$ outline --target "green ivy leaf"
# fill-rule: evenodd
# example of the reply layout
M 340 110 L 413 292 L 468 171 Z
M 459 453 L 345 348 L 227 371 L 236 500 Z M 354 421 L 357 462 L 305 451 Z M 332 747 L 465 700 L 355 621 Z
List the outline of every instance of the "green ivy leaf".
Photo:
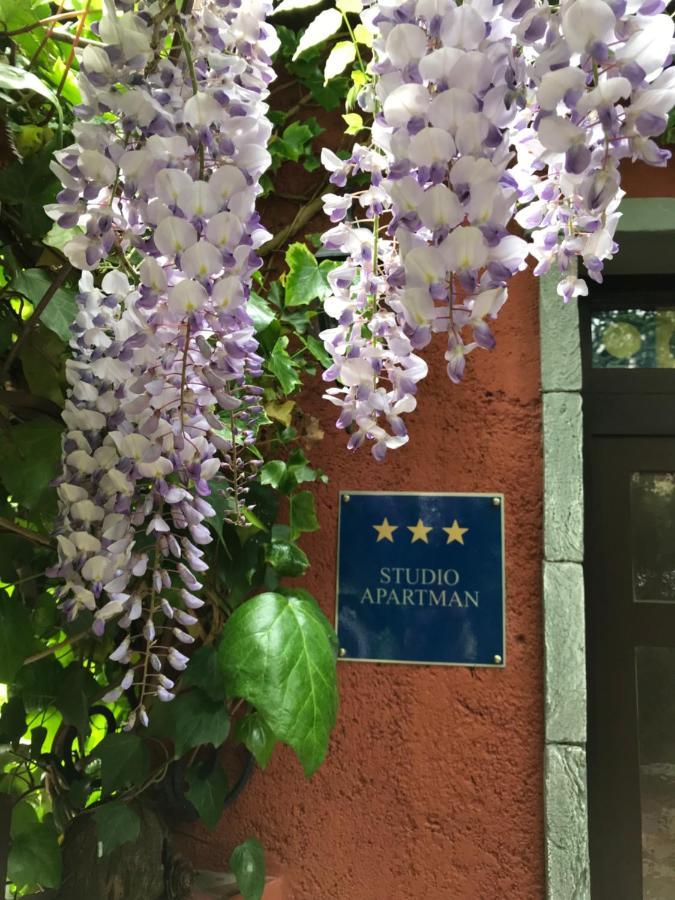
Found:
M 64 288 L 59 288 L 55 293 L 41 315 L 40 320 L 44 325 L 59 336 L 63 342 L 68 342 L 71 336 L 70 327 L 76 316 L 77 305 L 72 292 Z M 20 271 L 8 286 L 8 290 L 23 295 L 35 306 L 38 304 L 50 286 L 52 279 L 46 270 L 35 268 Z
M 130 733 L 115 733 L 106 737 L 94 748 L 93 755 L 99 758 L 101 762 L 101 776 L 103 791 L 108 794 L 121 789 L 129 785 L 137 785 L 145 780 L 149 771 L 149 757 L 147 745 L 137 735 Z
M 213 700 L 200 690 L 196 689 L 180 694 L 173 703 L 173 707 L 175 727 L 174 746 L 176 758 L 180 757 L 189 750 L 204 744 L 211 744 L 216 748 L 225 742 L 230 730 L 230 719 L 224 704 Z
M 265 886 L 265 863 L 263 847 L 256 838 L 251 838 L 234 848 L 230 858 L 229 865 L 236 878 L 238 885 L 244 900 L 261 900 Z
M 186 794 L 187 798 L 194 806 L 202 820 L 208 828 L 213 829 L 217 824 L 221 816 L 228 790 L 227 779 L 220 765 L 217 761 L 212 771 L 205 773 L 202 766 L 193 766 L 188 770 L 187 777 L 189 788 Z
M 309 491 L 302 491 L 290 497 L 290 525 L 291 537 L 294 541 L 302 532 L 313 532 L 320 528 L 316 513 L 314 495 Z
M 276 14 L 306 9 L 320 4 L 323 0 L 282 0 L 274 10 L 273 14 L 276 15 Z
M 224 625 L 219 654 L 230 696 L 244 698 L 256 708 L 277 739 L 289 744 L 296 752 L 308 776 L 323 762 L 337 709 L 334 636 L 331 627 L 313 599 L 305 592 L 295 591 L 286 595 L 279 593 L 264 593 L 248 600 L 234 612 Z
M 294 61 L 302 54 L 312 47 L 325 41 L 339 30 L 342 25 L 342 16 L 336 9 L 329 9 L 322 12 L 314 18 L 302 35 L 293 56 Z
M 45 817 L 44 822 L 39 822 L 35 813 L 25 816 L 17 815 L 19 808 L 29 804 L 18 804 L 12 815 L 11 846 L 8 859 L 8 875 L 10 880 L 21 886 L 39 886 L 45 888 L 58 888 L 61 882 L 61 852 L 58 842 L 58 834 L 51 817 Z
M 235 730 L 235 738 L 241 741 L 253 756 L 261 768 L 265 769 L 271 758 L 276 742 L 275 737 L 258 712 L 252 712 L 238 721 Z
M 310 564 L 308 557 L 296 544 L 288 542 L 274 542 L 268 548 L 266 558 L 269 565 L 281 576 L 293 577 L 302 575 L 309 568 Z
M 0 592 L 0 683 L 11 683 L 20 668 L 25 658 L 29 656 L 35 645 L 32 630 L 30 617 L 27 609 L 20 601 L 18 593 L 10 597 L 4 592 Z
M 282 336 L 277 342 L 265 362 L 265 366 L 278 380 L 282 390 L 287 395 L 292 393 L 295 388 L 301 385 L 301 381 L 298 374 L 298 370 L 291 357 L 285 348 L 288 344 L 288 337 Z
M 307 152 L 308 147 L 314 136 L 312 129 L 306 123 L 294 122 L 285 129 L 280 137 L 276 137 L 270 144 L 270 152 L 280 160 L 299 161 L 302 155 Z
M 252 291 L 246 307 L 251 317 L 256 332 L 259 333 L 265 330 L 275 318 L 275 312 L 266 300 L 261 297 Z
M 23 700 L 20 696 L 14 696 L 7 700 L 0 709 L 0 744 L 17 744 L 26 731 L 26 712 Z
M 44 417 L 37 417 L 32 420 L 12 427 L 0 433 L 0 456 L 3 462 L 0 472 L 0 477 L 8 492 L 17 503 L 30 509 L 34 509 L 39 505 L 57 472 L 61 451 L 61 441 L 62 427 L 56 422 Z
M 352 64 L 356 57 L 356 48 L 352 41 L 339 41 L 332 49 L 326 61 L 324 69 L 324 79 L 326 83 L 343 72 L 347 66 Z
M 291 307 L 309 304 L 313 299 L 322 299 L 329 294 L 330 290 L 327 278 L 328 272 L 337 265 L 332 261 L 324 261 L 320 266 L 314 255 L 304 243 L 294 243 L 288 249 L 285 256 L 285 260 L 289 270 L 286 278 L 285 291 L 285 306 Z
M 183 675 L 181 683 L 183 687 L 197 687 L 214 701 L 224 701 L 226 697 L 226 691 L 222 672 L 219 665 L 217 651 L 213 645 L 204 645 L 193 654 Z
M 141 822 L 137 813 L 124 802 L 115 801 L 110 803 L 106 803 L 98 807 L 92 815 L 96 823 L 98 839 L 103 856 L 108 855 L 119 846 L 137 839 L 140 833 Z
M 270 485 L 276 489 L 278 489 L 286 473 L 286 463 L 282 460 L 271 460 L 263 465 L 260 471 L 260 480 L 262 485 Z
M 313 335 L 307 335 L 300 338 L 304 345 L 314 358 L 320 362 L 324 368 L 328 368 L 332 364 L 332 359 L 325 349 L 323 343 Z
M 90 699 L 97 687 L 96 683 L 88 672 L 84 670 L 79 662 L 73 662 L 67 667 L 63 680 L 58 689 L 55 700 L 55 705 L 66 723 L 74 726 L 82 737 L 89 733 L 89 711 Z

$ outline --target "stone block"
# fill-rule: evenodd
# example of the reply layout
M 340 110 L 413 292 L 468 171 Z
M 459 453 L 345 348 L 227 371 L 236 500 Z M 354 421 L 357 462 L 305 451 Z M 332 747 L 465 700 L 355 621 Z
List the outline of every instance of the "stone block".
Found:
M 580 391 L 582 386 L 582 376 L 578 306 L 575 300 L 564 304 L 556 290 L 560 275 L 556 273 L 549 273 L 541 277 L 540 284 L 541 377 L 543 392 L 560 391 Z
M 586 754 L 584 748 L 554 744 L 546 746 L 545 757 L 545 791 L 547 900 L 590 900 L 590 887 L 588 845 L 586 770 Z
M 544 553 L 546 560 L 580 562 L 583 558 L 583 512 L 582 416 L 581 395 L 574 393 L 548 393 L 543 396 L 544 458 Z
M 571 743 L 584 743 L 586 739 L 586 677 L 585 654 L 585 616 L 583 570 L 581 564 L 564 562 L 544 562 L 543 582 L 545 663 L 545 706 L 546 740 L 550 742 Z

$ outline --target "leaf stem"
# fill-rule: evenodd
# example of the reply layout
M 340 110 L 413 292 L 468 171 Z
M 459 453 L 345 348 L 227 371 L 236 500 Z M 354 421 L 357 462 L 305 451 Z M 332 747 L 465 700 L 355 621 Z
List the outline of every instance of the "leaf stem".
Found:
M 73 636 L 69 637 L 58 643 L 51 646 L 44 650 L 25 659 L 23 665 L 27 665 L 32 664 L 53 655 L 66 647 L 72 646 L 80 641 L 92 632 L 88 629 Z
M 50 540 L 34 531 L 0 516 L 0 530 L 10 531 L 41 545 L 52 548 L 54 546 Z

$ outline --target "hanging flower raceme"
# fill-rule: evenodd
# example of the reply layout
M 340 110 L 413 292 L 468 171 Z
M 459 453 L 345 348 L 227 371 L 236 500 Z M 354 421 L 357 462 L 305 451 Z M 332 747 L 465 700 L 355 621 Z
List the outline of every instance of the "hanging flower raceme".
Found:
M 333 183 L 343 187 L 348 176 L 365 169 L 373 174 L 370 191 L 328 199 L 328 210 L 334 220 L 345 217 L 356 198 L 378 230 L 384 222 L 389 241 L 370 240 L 377 247 L 387 247 L 390 264 L 367 310 L 380 328 L 380 314 L 397 323 L 395 341 L 385 341 L 366 324 L 368 359 L 374 374 L 370 397 L 392 396 L 398 401 L 398 380 L 390 374 L 400 367 L 415 374 L 402 380 L 407 388 L 403 411 L 413 410 L 412 386 L 426 374 L 426 367 L 416 356 L 410 366 L 410 348 L 422 349 L 436 330 L 448 333 L 447 368 L 453 382 L 462 379 L 466 355 L 477 346 L 491 348 L 495 343 L 489 324 L 506 300 L 506 284 L 513 274 L 526 266 L 527 242 L 507 232 L 520 194 L 511 173 L 510 129 L 520 113 L 516 88 L 523 65 L 514 51 L 513 23 L 504 17 L 504 4 L 447 0 L 420 0 L 416 2 L 378 2 L 362 14 L 364 24 L 375 32 L 373 74 L 376 80 L 361 95 L 361 104 L 375 109 L 371 149 L 355 147 L 353 156 L 344 163 L 330 154 L 325 159 Z M 326 346 L 335 361 L 325 376 L 344 385 L 328 394 L 354 395 L 346 378 L 360 363 L 359 345 L 352 337 L 338 345 L 338 354 L 347 361 L 337 365 L 333 330 L 329 332 Z M 356 446 L 365 434 L 375 440 L 374 455 L 382 456 L 381 421 L 393 424 L 387 446 L 399 446 L 400 419 L 390 417 L 389 407 L 373 405 L 372 427 L 359 426 L 349 445 Z M 361 282 L 369 276 L 358 256 L 347 262 Z M 369 347 L 383 348 L 385 342 L 390 350 L 388 366 Z M 335 294 L 325 304 L 329 315 L 342 308 Z M 324 235 L 324 242 L 336 246 L 334 231 Z M 348 222 L 342 225 L 342 235 L 351 228 Z
M 564 0 L 555 12 L 544 4 L 532 10 L 542 26 L 528 29 L 521 35 L 533 90 L 531 100 L 534 116 L 530 125 L 515 136 L 518 158 L 518 178 L 528 202 L 517 216 L 518 221 L 533 232 L 533 253 L 538 261 L 536 275 L 553 267 L 564 274 L 557 290 L 565 300 L 589 292 L 584 281 L 576 277 L 573 260 L 581 258 L 590 277 L 601 282 L 603 263 L 618 250 L 613 237 L 619 220 L 618 206 L 624 194 L 620 187 L 619 165 L 623 159 L 640 160 L 651 165 L 664 165 L 671 154 L 657 145 L 653 138 L 665 130 L 668 112 L 675 104 L 675 69 L 669 69 L 673 47 L 673 23 L 662 0 L 632 0 L 608 3 L 603 0 Z
M 667 113 L 675 104 L 675 70 L 669 68 L 673 46 L 673 21 L 663 13 L 664 0 L 564 0 L 558 9 L 536 0 L 465 0 L 374 0 L 366 4 L 361 20 L 374 34 L 372 80 L 363 89 L 358 102 L 374 115 L 371 146 L 358 147 L 345 162 L 333 154 L 324 155 L 332 183 L 342 189 L 354 173 L 371 171 L 370 190 L 327 196 L 326 211 L 341 227 L 325 234 L 324 241 L 348 254 L 346 269 L 355 281 L 326 299 L 326 312 L 339 318 L 339 326 L 325 334 L 333 362 L 325 376 L 342 384 L 328 392 L 329 399 L 353 409 L 356 396 L 370 396 L 372 409 L 358 424 L 349 446 L 358 446 L 365 435 L 373 439 L 375 456 L 382 457 L 389 407 L 375 404 L 376 396 L 397 397 L 391 372 L 407 364 L 409 347 L 377 336 L 369 323 L 394 312 L 399 329 L 416 351 L 425 346 L 433 332 L 448 332 L 447 369 L 452 382 L 463 378 L 467 354 L 477 347 L 491 349 L 495 342 L 490 325 L 506 300 L 508 280 L 525 266 L 528 252 L 537 259 L 536 275 L 554 267 L 563 274 L 558 291 L 565 300 L 588 291 L 584 281 L 576 276 L 575 256 L 581 258 L 591 277 L 600 280 L 603 262 L 617 250 L 613 239 L 621 197 L 619 163 L 626 158 L 663 166 L 669 155 L 652 140 L 665 129 Z M 386 247 L 387 271 L 376 248 L 364 265 L 348 233 L 364 234 L 364 224 L 370 228 L 370 248 Z M 376 291 L 367 287 L 373 256 L 382 270 Z M 348 382 L 355 370 L 368 373 L 368 388 Z M 532 233 L 531 244 L 513 233 L 513 220 Z M 343 412 L 338 425 L 352 425 L 356 418 Z M 376 237 L 384 222 L 388 244 Z M 412 369 L 422 378 L 425 370 L 417 361 Z M 357 199 L 366 212 L 351 213 Z M 387 446 L 398 446 L 395 428 Z M 381 364 L 384 345 L 391 350 Z
M 95 632 L 101 634 L 112 617 L 129 632 L 110 658 L 129 666 L 125 679 L 108 695 L 112 699 L 134 684 L 140 700 L 130 720 L 147 721 L 147 697 L 171 700 L 173 682 L 164 670 L 164 662 L 179 671 L 188 663 L 180 648 L 194 640 L 188 631 L 200 606 L 200 573 L 206 569 L 202 547 L 212 539 L 204 520 L 215 514 L 208 500 L 214 478 L 225 487 L 233 521 L 239 521 L 246 501 L 246 453 L 260 409 L 257 389 L 249 383 L 260 371 L 261 361 L 246 304 L 254 271 L 262 264 L 255 250 L 269 238 L 254 209 L 261 175 L 271 161 L 266 146 L 271 130 L 265 101 L 273 74 L 269 60 L 277 45 L 274 30 L 264 23 L 271 1 L 210 0 L 194 16 L 178 17 L 172 51 L 158 55 L 153 48 L 167 45 L 167 26 L 157 21 L 155 6 L 128 7 L 120 16 L 109 1 L 99 29 L 106 48 L 83 54 L 80 79 L 83 98 L 75 144 L 58 154 L 55 169 L 65 187 L 49 211 L 59 224 L 82 229 L 64 250 L 75 267 L 93 270 L 102 258 L 126 270 L 107 273 L 99 291 L 87 271 L 82 278 L 70 362 L 63 473 L 58 487 L 62 516 L 58 574 L 65 579 L 64 598 L 71 617 L 84 607 L 93 614 Z

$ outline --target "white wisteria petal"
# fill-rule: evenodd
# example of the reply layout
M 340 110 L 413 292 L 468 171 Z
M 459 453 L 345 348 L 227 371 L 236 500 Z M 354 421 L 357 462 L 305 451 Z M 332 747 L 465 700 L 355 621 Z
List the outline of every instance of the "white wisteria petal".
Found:
M 450 134 L 442 129 L 431 127 L 425 127 L 411 138 L 408 150 L 409 159 L 417 165 L 425 165 L 429 166 L 435 163 L 447 163 L 453 156 L 455 152 L 454 142 Z
M 478 47 L 485 36 L 486 30 L 485 22 L 479 12 L 467 4 L 461 6 L 451 7 L 443 22 L 440 36 L 444 46 L 459 47 L 466 50 L 472 50 Z
M 585 88 L 587 75 L 582 69 L 575 67 L 566 67 L 547 72 L 543 77 L 537 90 L 537 100 L 542 110 L 553 111 L 569 91 L 576 92 L 582 92 Z
M 455 227 L 463 221 L 465 212 L 455 193 L 442 183 L 432 187 L 425 192 L 418 208 L 419 216 L 424 225 L 431 229 L 435 229 L 445 226 L 451 229 Z
M 393 126 L 405 126 L 412 118 L 424 117 L 431 101 L 429 93 L 423 85 L 413 84 L 404 84 L 392 91 L 385 100 L 383 106 L 383 111 L 387 124 Z
M 386 54 L 395 66 L 404 67 L 411 63 L 418 63 L 425 54 L 428 44 L 428 38 L 426 32 L 417 25 L 409 24 L 401 24 L 395 26 L 388 35 L 386 42 Z
M 154 241 L 157 248 L 163 256 L 170 258 L 190 247 L 197 242 L 198 238 L 197 232 L 193 225 L 186 220 L 175 216 L 171 216 L 161 220 L 154 233 Z
M 478 101 L 474 95 L 467 91 L 456 88 L 451 88 L 435 96 L 429 108 L 429 120 L 433 126 L 454 132 L 465 116 L 478 110 Z
M 539 125 L 538 134 L 540 140 L 545 149 L 555 152 L 566 152 L 573 144 L 584 143 L 585 131 L 568 120 L 558 116 L 547 116 L 542 119 Z
M 221 252 L 212 244 L 205 240 L 201 239 L 182 254 L 181 259 L 181 267 L 184 274 L 191 278 L 203 279 L 216 274 L 223 269 L 223 261 Z
M 439 249 L 428 246 L 422 246 L 411 250 L 404 258 L 404 265 L 408 283 L 412 285 L 429 285 L 441 283 L 445 280 L 447 273 L 446 259 L 443 252 Z
M 224 248 L 233 245 L 238 242 L 243 233 L 243 226 L 240 220 L 231 212 L 225 211 L 219 213 L 209 220 L 206 230 L 206 236 L 211 243 L 219 247 Z
M 202 308 L 208 300 L 208 294 L 203 285 L 196 281 L 185 279 L 169 289 L 168 298 L 168 306 L 172 313 L 180 318 L 185 316 Z
M 616 19 L 611 7 L 603 0 L 572 0 L 562 12 L 563 33 L 571 49 L 578 52 L 582 52 L 595 42 L 609 43 L 612 38 Z
M 223 107 L 209 94 L 203 91 L 199 91 L 189 98 L 185 104 L 183 115 L 184 120 L 187 124 L 197 128 L 203 128 L 222 118 L 224 114 Z
M 459 272 L 481 268 L 486 264 L 488 257 L 488 248 L 482 233 L 477 227 L 473 226 L 458 227 L 447 237 L 441 246 L 448 271 Z

